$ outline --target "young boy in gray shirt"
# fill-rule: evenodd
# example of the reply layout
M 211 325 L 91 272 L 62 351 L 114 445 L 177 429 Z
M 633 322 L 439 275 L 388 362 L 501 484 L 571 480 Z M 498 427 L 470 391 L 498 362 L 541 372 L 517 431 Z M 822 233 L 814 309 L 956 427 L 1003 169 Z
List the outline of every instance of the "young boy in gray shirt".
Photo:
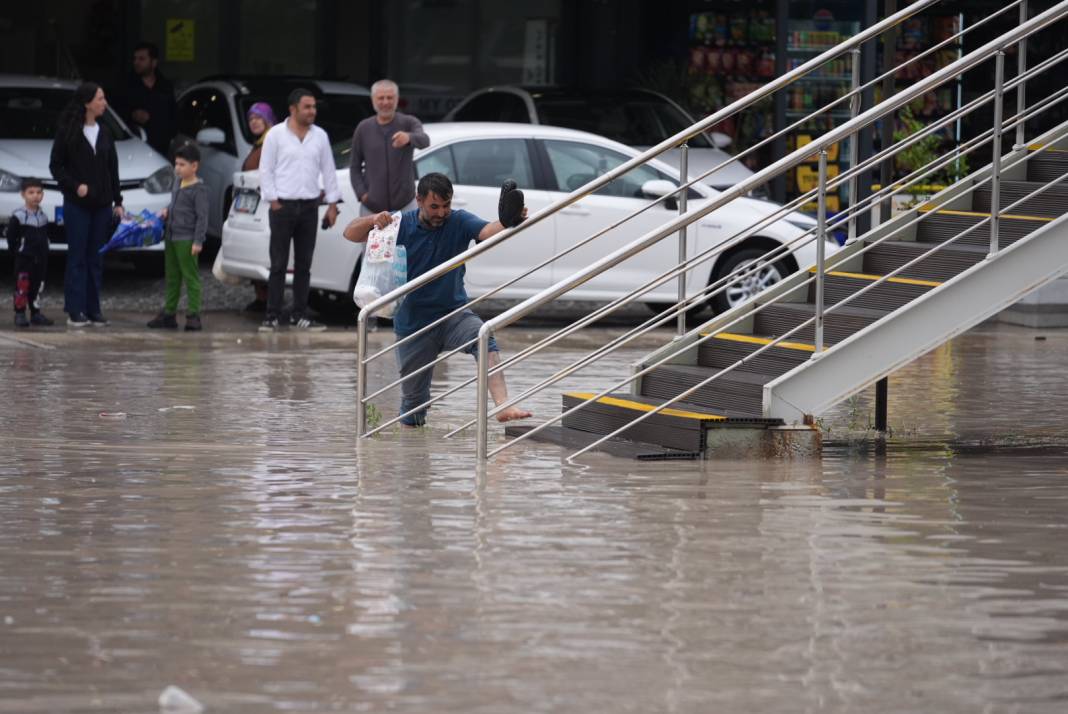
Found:
M 150 328 L 177 329 L 176 314 L 183 282 L 186 288 L 187 300 L 185 331 L 198 331 L 202 329 L 201 314 L 201 286 L 198 261 L 206 235 L 209 205 L 208 190 L 197 174 L 201 154 L 195 144 L 187 143 L 175 150 L 175 170 L 176 178 L 169 207 L 161 215 L 167 222 L 165 233 L 165 302 L 163 310 L 146 325 Z

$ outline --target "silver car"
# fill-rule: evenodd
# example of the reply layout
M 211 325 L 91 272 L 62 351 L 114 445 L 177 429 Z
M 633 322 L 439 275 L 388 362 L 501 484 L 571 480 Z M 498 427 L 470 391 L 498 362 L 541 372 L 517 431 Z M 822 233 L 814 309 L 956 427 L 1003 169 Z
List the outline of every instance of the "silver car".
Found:
M 43 180 L 45 192 L 42 208 L 53 222 L 49 228 L 53 251 L 65 252 L 67 248 L 61 217 L 62 195 L 50 172 L 49 163 L 59 114 L 68 103 L 77 85 L 75 81 L 15 75 L 0 75 L 0 222 L 6 223 L 14 210 L 23 205 L 20 190 L 22 178 L 33 177 Z M 115 139 L 123 204 L 127 212 L 137 213 L 146 208 L 155 212 L 167 207 L 174 178 L 173 167 L 125 124 L 110 107 L 100 119 Z M 151 265 L 158 263 L 162 243 L 150 247 L 121 249 L 121 254 Z M 6 240 L 0 238 L 0 249 L 7 249 Z

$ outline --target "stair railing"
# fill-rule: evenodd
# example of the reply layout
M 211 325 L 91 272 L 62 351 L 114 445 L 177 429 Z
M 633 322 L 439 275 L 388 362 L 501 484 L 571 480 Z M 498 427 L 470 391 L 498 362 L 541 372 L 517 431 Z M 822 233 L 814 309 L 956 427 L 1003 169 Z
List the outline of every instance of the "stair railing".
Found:
M 1068 15 L 1068 2 L 1062 2 L 1011 30 L 995 40 L 961 58 L 901 92 L 755 174 L 724 193 L 718 198 L 613 252 L 589 267 L 574 274 L 485 323 L 479 335 L 477 414 L 478 435 L 476 447 L 481 458 L 487 458 L 488 434 L 488 338 L 493 331 L 516 321 L 532 311 L 654 244 L 663 238 L 800 163 L 815 151 L 823 151 L 833 144 L 848 138 L 878 119 L 896 110 L 926 92 L 966 72 L 1012 45 Z M 644 414 L 629 425 L 576 453 L 575 457 L 633 425 L 658 413 L 671 404 L 693 393 L 702 384 Z M 996 102 L 1002 101 L 1005 87 L 1003 83 L 992 93 Z M 827 266 L 817 268 L 815 279 L 821 282 Z M 1024 73 L 1017 83 L 1021 92 L 1028 75 Z M 820 188 L 825 196 L 828 185 L 825 176 Z M 1027 116 L 1019 116 L 1019 125 L 1026 122 Z M 594 397 L 574 408 L 579 408 L 599 397 Z M 1021 3 L 1021 15 L 1026 15 L 1026 7 Z M 993 203 L 993 214 L 998 214 L 998 205 Z M 546 428 L 547 422 L 534 429 Z
M 694 296 L 684 305 L 678 305 L 670 311 L 650 320 L 576 362 L 559 370 L 551 376 L 499 405 L 490 414 L 513 405 L 570 375 L 582 368 L 664 323 L 677 310 L 687 310 L 701 301 L 706 293 Z M 694 342 L 683 342 L 684 346 L 644 369 L 579 403 L 535 428 L 516 437 L 514 441 L 489 453 L 490 456 L 535 434 L 599 398 L 631 383 L 658 367 L 669 362 L 683 353 L 727 330 L 776 302 L 770 301 L 758 305 L 751 311 L 718 328 L 715 332 L 705 334 Z M 992 128 L 960 146 L 959 152 L 938 158 L 891 185 L 868 197 L 855 207 L 850 207 L 850 214 L 862 212 L 922 181 L 930 174 L 944 168 L 957 161 L 959 157 L 968 155 L 989 142 L 993 133 Z M 827 309 L 824 313 L 830 313 L 923 259 L 977 229 L 979 225 L 973 227 L 943 244 L 937 244 L 929 251 L 915 260 L 875 282 L 871 286 Z M 1064 87 L 1040 102 L 1021 118 L 1012 118 L 1005 127 L 1010 129 L 1019 122 L 1024 121 L 1037 115 L 1068 98 L 1068 87 Z M 567 333 L 603 317 L 617 307 L 626 302 L 625 298 L 620 298 L 567 329 Z M 1046 67 L 1068 58 L 1068 51 L 1064 51 L 1027 74 L 1026 78 Z M 933 216 L 933 211 L 921 214 L 907 222 L 899 225 L 899 229 L 912 227 Z M 890 234 L 870 243 L 850 257 L 860 256 L 890 238 Z M 839 213 L 828 226 L 828 230 L 840 227 L 853 216 Z M 926 128 L 922 133 L 932 133 L 938 130 L 940 124 L 952 123 L 954 117 L 946 117 L 941 121 Z M 662 281 L 659 277 L 631 294 L 638 294 L 658 285 Z M 1044 147 L 1005 168 L 1012 168 L 1049 148 Z M 446 435 L 450 436 L 475 424 L 477 420 L 473 419 Z M 874 157 L 856 168 L 861 171 L 874 164 L 878 157 Z M 708 291 L 714 294 L 722 289 L 720 282 L 709 286 Z M 986 178 L 972 185 L 969 191 L 973 191 L 992 179 Z M 1036 190 L 1032 195 L 1043 192 L 1057 182 L 1060 178 Z M 703 332 L 702 328 L 697 328 L 683 337 L 690 338 Z M 797 331 L 793 330 L 768 346 L 774 346 Z M 817 278 L 813 276 L 800 285 L 792 287 L 791 290 L 810 284 Z M 515 362 L 526 356 L 525 351 L 512 358 Z M 768 262 L 777 260 L 778 256 L 769 254 Z M 509 363 L 502 362 L 496 369 L 503 369 Z M 828 182 L 828 190 L 835 187 L 836 182 Z M 807 326 L 812 320 L 798 326 L 798 330 Z M 916 138 L 918 134 L 901 143 L 905 144 Z M 974 102 L 981 103 L 985 98 L 981 97 Z M 735 367 L 739 366 L 749 359 L 740 361 Z M 709 380 L 700 386 L 706 386 L 713 380 Z M 704 256 L 696 256 L 694 260 L 700 260 Z M 557 334 L 565 337 L 564 330 Z M 766 350 L 762 349 L 753 356 Z M 1001 212 L 1008 212 L 1008 207 Z M 896 148 L 888 150 L 892 153 Z M 545 338 L 544 342 L 553 338 Z
M 370 363 L 425 333 L 458 312 L 496 293 L 555 259 L 581 246 L 574 246 L 514 279 L 492 290 L 414 333 L 369 356 L 368 331 L 370 319 L 386 306 L 396 302 L 408 294 L 506 241 L 589 195 L 635 168 L 688 140 L 784 88 L 830 61 L 874 38 L 941 0 L 918 0 L 904 8 L 770 82 L 758 90 L 736 101 L 613 169 L 531 216 L 521 226 L 506 230 L 478 244 L 370 303 L 360 311 L 357 321 L 358 345 L 357 386 L 357 436 L 368 436 L 397 421 L 402 417 L 397 417 L 369 432 L 367 428 L 367 407 L 372 397 L 367 396 L 367 370 Z M 680 186 L 676 193 L 688 190 L 689 186 L 715 171 L 717 167 Z M 424 369 L 429 369 L 464 348 L 459 348 L 439 357 Z M 587 242 L 619 225 L 622 221 L 588 238 Z M 376 392 L 375 396 L 398 385 L 401 379 Z M 666 196 L 644 208 L 644 211 L 671 196 Z M 833 105 L 853 96 L 836 99 Z M 762 184 L 751 184 L 747 192 Z M 815 116 L 825 110 L 821 109 L 808 116 Z M 410 379 L 415 375 L 410 373 L 403 379 Z M 807 118 L 792 125 L 801 125 Z

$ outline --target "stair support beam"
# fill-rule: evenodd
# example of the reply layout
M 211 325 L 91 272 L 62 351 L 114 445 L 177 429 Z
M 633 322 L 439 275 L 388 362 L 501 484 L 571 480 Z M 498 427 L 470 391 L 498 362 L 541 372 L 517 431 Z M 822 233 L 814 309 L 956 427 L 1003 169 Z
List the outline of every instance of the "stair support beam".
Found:
M 809 360 L 764 386 L 763 417 L 783 419 L 787 423 L 801 423 L 807 415 L 817 415 L 986 319 L 1016 303 L 1021 297 L 1068 272 L 1068 218 L 1066 214 L 1022 240 L 1015 243 L 829 349 L 818 360 Z

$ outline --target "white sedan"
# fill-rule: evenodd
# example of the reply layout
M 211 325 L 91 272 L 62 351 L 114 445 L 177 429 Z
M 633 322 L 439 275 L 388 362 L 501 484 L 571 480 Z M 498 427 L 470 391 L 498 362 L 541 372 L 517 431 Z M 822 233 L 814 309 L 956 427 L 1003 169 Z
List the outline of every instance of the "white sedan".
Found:
M 50 173 L 49 162 L 59 113 L 70 100 L 77 85 L 74 81 L 0 74 L 0 222 L 6 222 L 15 209 L 24 205 L 20 192 L 22 177 L 41 178 L 46 188 L 42 207 L 50 221 L 51 251 L 65 252 L 67 247 L 61 224 L 62 195 Z M 135 135 L 110 108 L 100 119 L 115 139 L 121 192 L 127 212 L 138 213 L 145 208 L 157 212 L 168 206 L 174 176 L 173 167 L 141 138 Z M 146 260 L 150 267 L 162 257 L 162 243 L 145 248 L 122 249 L 121 255 Z M 0 238 L 0 249 L 7 249 L 6 240 Z
M 555 127 L 504 123 L 444 123 L 425 125 L 432 144 L 415 155 L 417 175 L 440 171 L 454 183 L 453 206 L 494 221 L 501 182 L 512 177 L 522 189 L 531 215 L 575 189 L 637 155 L 635 149 L 589 133 Z M 678 172 L 654 160 L 631 171 L 592 194 L 471 261 L 467 267 L 466 285 L 471 296 L 478 296 L 621 219 L 677 186 Z M 339 185 L 342 190 L 342 214 L 334 228 L 319 231 L 311 272 L 312 306 L 320 311 L 335 306 L 351 309 L 351 292 L 359 272 L 362 245 L 347 242 L 341 235 L 344 226 L 359 213 L 348 175 L 348 145 L 335 146 Z M 235 200 L 223 229 L 222 267 L 227 274 L 265 281 L 269 275 L 267 206 L 260 198 L 257 171 L 235 174 Z M 576 272 L 616 248 L 662 225 L 678 213 L 672 200 L 669 206 L 659 205 L 524 278 L 498 294 L 501 298 L 522 299 Z M 678 241 L 668 238 L 568 293 L 571 299 L 607 302 L 677 265 Z M 687 275 L 691 295 L 741 265 L 760 259 L 767 251 L 796 238 L 815 224 L 809 216 L 792 212 L 711 262 L 702 263 Z M 775 203 L 741 197 L 700 220 L 687 234 L 690 256 L 726 240 L 779 208 Z M 815 262 L 815 243 L 810 242 L 778 261 L 764 266 L 751 279 L 736 283 L 712 302 L 718 312 L 740 303 L 799 268 Z M 676 302 L 678 284 L 671 280 L 640 298 L 651 305 Z M 689 189 L 689 208 L 714 199 L 717 190 L 699 184 Z M 828 244 L 828 255 L 838 244 Z

